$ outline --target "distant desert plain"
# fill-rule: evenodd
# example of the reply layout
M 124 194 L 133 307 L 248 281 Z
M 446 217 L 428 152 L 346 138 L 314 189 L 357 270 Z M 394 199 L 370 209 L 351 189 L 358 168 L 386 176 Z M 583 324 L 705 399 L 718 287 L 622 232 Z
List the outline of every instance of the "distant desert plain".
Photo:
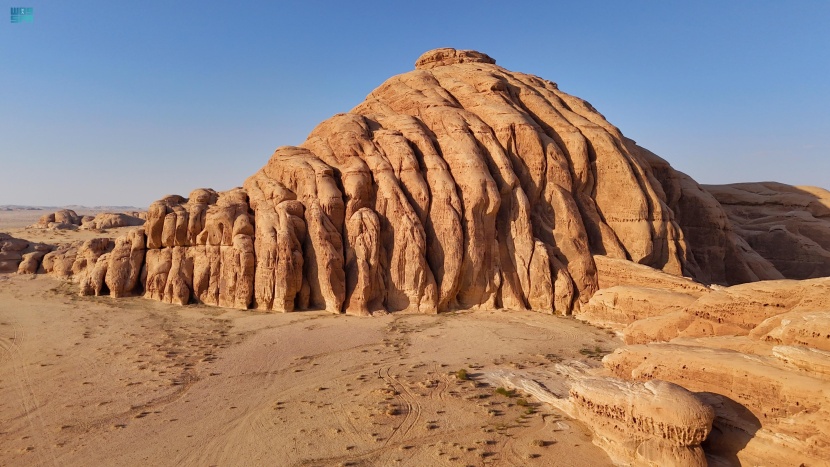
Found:
M 771 182 L 702 185 L 623 134 L 587 101 L 562 92 L 553 81 L 501 68 L 486 53 L 445 48 L 423 53 L 412 71 L 389 78 L 356 107 L 320 123 L 300 146 L 280 146 L 261 169 L 227 192 L 198 187 L 187 195 L 165 195 L 145 209 L 0 209 L 0 465 L 571 466 L 826 466 L 830 457 L 830 191 Z

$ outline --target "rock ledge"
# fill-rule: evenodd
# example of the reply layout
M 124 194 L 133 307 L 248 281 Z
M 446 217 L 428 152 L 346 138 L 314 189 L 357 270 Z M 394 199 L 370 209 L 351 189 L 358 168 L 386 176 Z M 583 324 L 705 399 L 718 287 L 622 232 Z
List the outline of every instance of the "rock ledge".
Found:
M 415 65 L 416 69 L 422 70 L 426 70 L 442 66 L 463 63 L 475 63 L 496 64 L 496 60 L 483 53 L 471 50 L 459 50 L 452 48 L 437 48 L 429 51 L 423 54 L 416 60 Z

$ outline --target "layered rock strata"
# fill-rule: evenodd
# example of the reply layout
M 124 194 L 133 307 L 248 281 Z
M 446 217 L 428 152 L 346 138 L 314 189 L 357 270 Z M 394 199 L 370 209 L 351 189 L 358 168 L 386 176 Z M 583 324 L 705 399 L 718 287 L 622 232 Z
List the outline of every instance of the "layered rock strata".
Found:
M 606 451 L 616 465 L 647 466 L 706 466 L 707 460 L 701 445 L 711 432 L 714 415 L 712 407 L 687 390 L 677 385 L 659 380 L 641 381 L 626 381 L 613 377 L 595 375 L 594 371 L 577 362 L 555 365 L 556 376 L 512 370 L 493 370 L 484 372 L 481 378 L 495 386 L 506 387 L 521 391 L 545 403 L 586 424 L 594 432 L 594 443 Z
M 826 457 L 830 443 L 830 431 L 828 407 L 830 403 L 830 380 L 824 372 L 804 371 L 803 363 L 812 360 L 826 364 L 826 355 L 811 355 L 806 351 L 808 359 L 803 359 L 804 349 L 777 348 L 776 355 L 747 355 L 745 346 L 744 352 L 707 346 L 705 340 L 695 345 L 667 344 L 653 344 L 625 347 L 606 357 L 604 363 L 616 376 L 637 381 L 660 379 L 672 382 L 699 393 L 702 400 L 715 408 L 715 436 L 709 442 L 709 452 L 727 459 L 736 458 L 743 464 L 790 465 L 795 458 L 807 465 L 820 465 Z M 793 357 L 802 366 L 788 364 Z
M 791 465 L 794 459 L 807 465 L 821 465 L 830 445 L 830 426 L 827 410 L 830 388 L 830 277 L 799 281 L 789 280 L 766 281 L 726 287 L 713 286 L 702 293 L 689 289 L 681 282 L 653 280 L 650 287 L 639 285 L 619 285 L 600 290 L 576 317 L 619 331 L 629 345 L 606 357 L 604 363 L 614 376 L 632 381 L 648 382 L 654 379 L 669 381 L 696 392 L 696 397 L 715 409 L 714 430 L 704 447 L 713 462 L 754 465 Z M 659 277 L 659 270 L 641 277 Z
M 622 381 L 617 379 L 593 377 L 581 379 L 573 384 L 568 397 L 575 409 L 577 418 L 587 423 L 599 437 L 598 444 L 619 461 L 635 465 L 656 466 L 668 465 L 705 467 L 708 463 L 701 444 L 710 433 L 714 416 L 713 409 L 696 398 L 692 393 L 678 385 L 654 379 L 643 383 Z
M 142 226 L 146 220 L 140 216 L 144 215 L 146 218 L 146 213 L 100 213 L 93 217 L 89 216 L 85 216 L 80 227 L 84 229 L 101 230 L 115 228 L 135 226 Z
M 639 155 L 651 168 L 657 183 L 662 189 L 667 204 L 675 215 L 675 219 L 683 234 L 683 238 L 688 249 L 690 258 L 689 275 L 702 283 L 728 285 L 762 280 L 779 279 L 785 278 L 770 262 L 755 251 L 740 235 L 730 221 L 726 212 L 715 197 L 687 175 L 674 169 L 664 159 L 637 145 L 633 140 L 625 139 L 625 143 L 632 153 Z
M 771 263 L 785 278 L 802 279 L 830 276 L 830 192 L 821 188 L 802 186 L 793 186 L 771 182 L 723 185 L 703 185 L 704 189 L 713 195 L 724 209 L 736 232 L 757 252 Z

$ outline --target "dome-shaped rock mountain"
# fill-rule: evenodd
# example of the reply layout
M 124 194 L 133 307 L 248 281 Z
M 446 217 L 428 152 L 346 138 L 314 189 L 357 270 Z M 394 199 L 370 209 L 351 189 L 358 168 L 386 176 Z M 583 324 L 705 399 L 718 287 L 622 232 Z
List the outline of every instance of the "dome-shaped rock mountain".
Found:
M 484 53 L 445 48 L 427 52 L 418 59 L 415 70 L 388 79 L 355 108 L 321 123 L 300 147 L 279 147 L 265 166 L 237 189 L 223 193 L 199 189 L 188 199 L 171 195 L 152 205 L 147 216 L 145 294 L 156 299 L 283 311 L 312 308 L 357 314 L 409 309 L 428 312 L 481 307 L 522 309 L 566 313 L 587 302 L 599 285 L 593 254 L 625 259 L 705 282 L 736 283 L 782 276 L 733 232 L 721 205 L 692 180 L 623 135 L 587 102 L 560 91 L 555 83 L 534 76 L 505 70 Z

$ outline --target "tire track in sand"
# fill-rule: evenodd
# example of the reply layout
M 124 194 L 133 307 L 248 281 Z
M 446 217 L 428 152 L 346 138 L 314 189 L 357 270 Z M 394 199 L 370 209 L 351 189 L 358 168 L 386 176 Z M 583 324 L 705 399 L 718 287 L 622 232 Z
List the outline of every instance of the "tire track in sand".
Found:
M 58 465 L 52 449 L 54 445 L 54 439 L 47 429 L 39 411 L 40 404 L 34 391 L 30 376 L 28 371 L 26 359 L 21 347 L 25 340 L 25 330 L 16 322 L 12 320 L 13 336 L 4 347 L 13 367 L 14 378 L 26 420 L 32 432 L 32 436 L 42 440 L 44 445 L 48 448 L 48 458 L 44 458 L 43 450 L 34 449 L 39 460 L 38 464 L 43 465 L 49 463 Z
M 417 397 L 402 383 L 393 376 L 390 371 L 390 367 L 386 367 L 378 370 L 378 375 L 382 378 L 395 389 L 397 393 L 396 397 L 405 404 L 406 409 L 404 419 L 393 430 L 392 434 L 384 441 L 383 446 L 388 445 L 391 440 L 397 436 L 399 438 L 405 438 L 421 417 L 422 411 L 421 404 L 417 401 Z

